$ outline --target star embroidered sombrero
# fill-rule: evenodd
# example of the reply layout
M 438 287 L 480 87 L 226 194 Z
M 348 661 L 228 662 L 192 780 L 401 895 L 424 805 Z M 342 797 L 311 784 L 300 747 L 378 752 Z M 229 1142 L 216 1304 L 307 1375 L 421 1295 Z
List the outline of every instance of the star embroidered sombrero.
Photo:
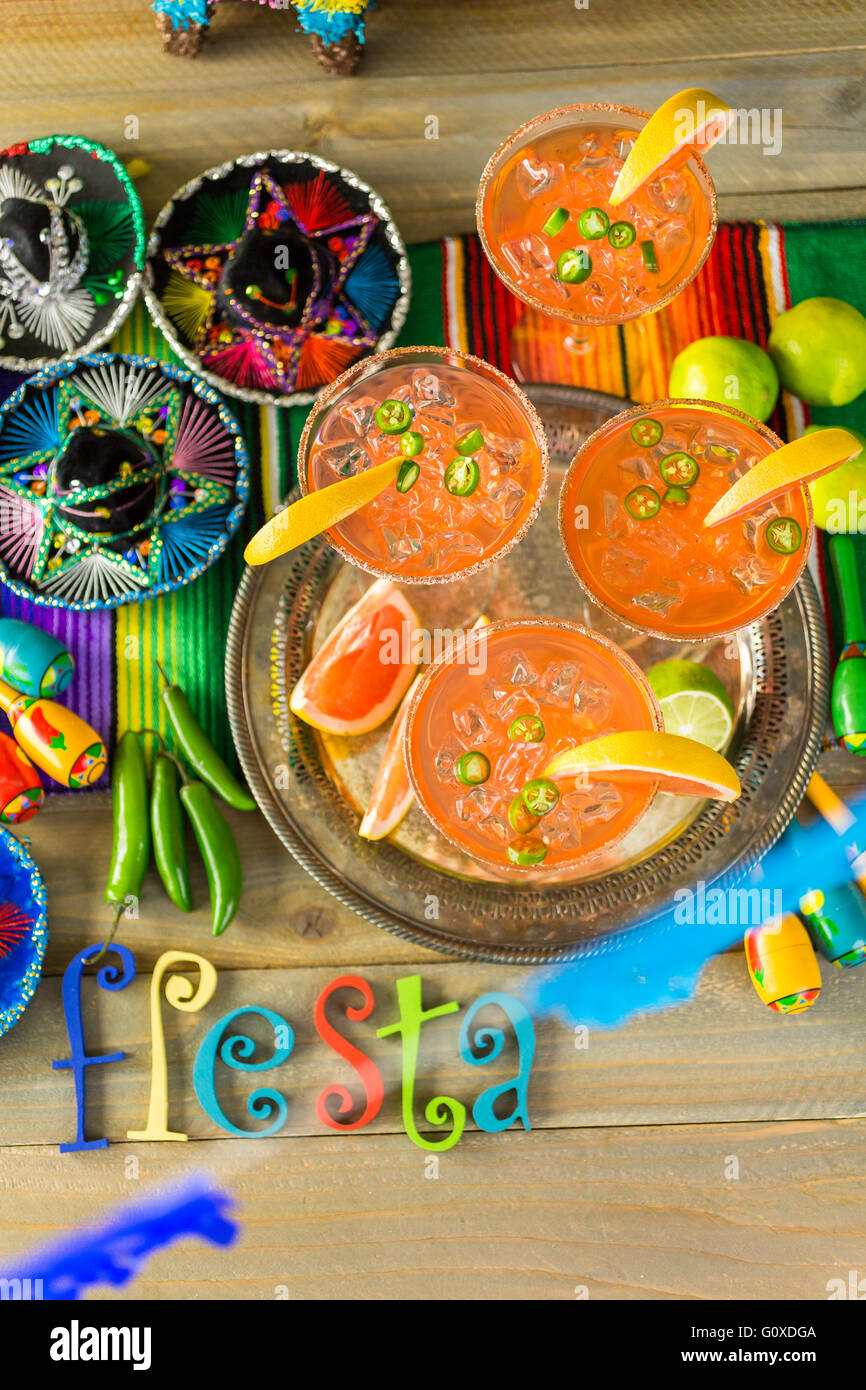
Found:
M 25 848 L 12 833 L 0 827 L 0 1038 L 20 1019 L 33 996 L 40 979 L 48 936 L 45 886 L 38 868 Z
M 221 554 L 239 525 L 249 494 L 248 455 L 239 427 L 216 391 L 181 368 L 133 355 L 97 354 L 43 370 L 20 386 L 0 408 L 0 579 L 17 594 L 42 604 L 88 611 L 114 607 L 171 592 L 197 577 Z
M 80 136 L 56 135 L 9 147 L 0 153 L 0 367 L 29 372 L 93 350 L 109 340 L 128 312 L 141 284 L 145 247 L 144 221 L 140 202 L 124 167 L 111 151 Z
M 217 388 L 248 401 L 286 405 L 311 401 L 317 392 L 358 359 L 392 345 L 408 309 L 410 278 L 405 248 L 389 212 L 377 195 L 351 172 L 310 154 L 273 150 L 248 156 L 207 172 L 180 189 L 157 217 L 148 247 L 144 294 L 152 317 L 183 361 Z

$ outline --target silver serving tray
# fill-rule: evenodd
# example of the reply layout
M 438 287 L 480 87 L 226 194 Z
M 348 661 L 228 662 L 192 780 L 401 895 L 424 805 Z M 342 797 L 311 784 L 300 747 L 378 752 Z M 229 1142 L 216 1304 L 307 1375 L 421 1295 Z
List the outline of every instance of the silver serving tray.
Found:
M 551 487 L 536 523 L 520 545 L 498 564 L 462 583 L 407 589 L 425 627 L 466 627 L 482 612 L 492 619 L 539 615 L 569 617 L 605 633 L 624 646 L 644 669 L 664 657 L 691 656 L 708 661 L 727 684 L 737 715 L 728 755 L 738 770 L 744 792 L 734 805 L 659 796 L 644 821 L 608 855 L 583 873 L 502 881 L 450 847 L 415 806 L 390 841 L 370 843 L 357 839 L 357 828 L 390 726 L 351 740 L 322 736 L 296 720 L 288 711 L 288 695 L 313 651 L 370 581 L 318 539 L 261 569 L 246 569 L 230 621 L 226 665 L 228 707 L 235 744 L 250 787 L 275 833 L 318 884 L 367 920 L 421 945 L 468 958 L 522 964 L 569 959 L 588 941 L 668 907 L 676 889 L 742 876 L 780 836 L 800 801 L 817 759 L 827 718 L 829 678 L 827 639 L 818 597 L 808 572 L 776 612 L 731 639 L 709 644 L 663 642 L 629 631 L 584 599 L 561 552 L 556 520 L 559 481 L 581 441 L 629 403 L 583 388 L 535 384 L 525 388 L 545 422 L 551 453 Z

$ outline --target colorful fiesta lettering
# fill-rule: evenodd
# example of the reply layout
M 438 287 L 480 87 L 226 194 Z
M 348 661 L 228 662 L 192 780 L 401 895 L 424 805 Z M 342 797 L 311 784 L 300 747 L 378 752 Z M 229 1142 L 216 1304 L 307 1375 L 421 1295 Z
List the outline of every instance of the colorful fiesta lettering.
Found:
M 236 1138 L 264 1138 L 280 1132 L 289 1116 L 286 1096 L 272 1088 L 258 1088 L 246 1096 L 246 1110 L 253 1119 L 270 1121 L 263 1129 L 244 1129 L 228 1118 L 216 1093 L 217 1061 L 238 1072 L 261 1072 L 275 1069 L 290 1059 L 295 1041 L 293 1028 L 278 1012 L 261 1005 L 245 1005 L 229 1011 L 210 1028 L 199 1045 L 193 1066 L 193 1087 L 201 1108 L 212 1122 Z M 472 1118 L 481 1131 L 496 1134 L 519 1124 L 529 1130 L 528 1087 L 535 1049 L 534 1024 L 524 1005 L 510 994 L 493 992 L 480 996 L 468 1010 L 459 1033 L 459 1057 L 471 1067 L 488 1066 L 503 1055 L 507 1032 L 482 1018 L 492 1009 L 500 1010 L 511 1025 L 518 1052 L 517 1074 L 483 1090 L 472 1107 Z M 188 1134 L 168 1129 L 169 1099 L 162 994 L 173 1008 L 190 1014 L 207 1007 L 217 988 L 217 971 L 207 959 L 190 951 L 166 951 L 155 964 L 150 984 L 151 1080 L 147 1119 L 143 1129 L 126 1131 L 128 1140 L 185 1142 Z M 315 1099 L 316 1118 L 330 1129 L 353 1131 L 369 1126 L 381 1110 L 386 1093 L 380 1069 L 365 1052 L 338 1031 L 327 1015 L 329 1001 L 342 990 L 356 991 L 361 1003 L 343 1002 L 347 1021 L 364 1023 L 375 1010 L 373 987 L 360 975 L 340 975 L 323 987 L 313 1008 L 315 1029 L 330 1049 L 353 1068 L 363 1087 L 362 1099 L 340 1082 L 325 1087 Z M 424 1119 L 436 1129 L 451 1127 L 438 1138 L 420 1131 L 415 1119 L 416 1083 L 422 1025 L 460 1010 L 456 1000 L 424 1009 L 421 976 L 415 975 L 396 980 L 398 1019 L 376 1030 L 377 1038 L 401 1037 L 401 1111 L 406 1134 L 420 1149 L 443 1153 L 458 1143 L 465 1129 L 467 1107 L 455 1097 L 436 1095 L 424 1105 Z M 52 1062 L 53 1068 L 73 1071 L 77 1116 L 76 1142 L 61 1145 L 61 1153 L 108 1146 L 108 1138 L 87 1141 L 85 1134 L 85 1067 L 125 1059 L 123 1051 L 89 1058 L 84 1046 L 80 990 L 84 966 L 103 949 L 94 945 L 76 955 L 64 974 L 63 997 L 72 1059 Z M 253 1060 L 258 1045 L 251 1036 L 227 1031 L 243 1015 L 259 1016 L 273 1031 L 273 1053 L 259 1061 Z M 127 947 L 113 945 L 123 967 L 104 966 L 96 978 L 101 989 L 125 989 L 135 976 L 135 960 Z M 198 969 L 198 980 L 168 970 L 180 964 Z M 515 1099 L 507 1114 L 502 1114 L 502 1099 L 513 1093 Z

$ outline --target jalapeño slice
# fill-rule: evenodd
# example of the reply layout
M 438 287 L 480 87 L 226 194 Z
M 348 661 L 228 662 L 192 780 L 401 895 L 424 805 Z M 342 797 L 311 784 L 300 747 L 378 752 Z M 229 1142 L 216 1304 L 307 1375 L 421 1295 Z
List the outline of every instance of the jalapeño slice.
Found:
M 652 273 L 658 273 L 658 263 L 653 241 L 643 241 L 640 246 L 644 264 L 648 271 Z
M 398 473 L 395 484 L 398 492 L 403 493 L 409 492 L 415 484 L 420 474 L 420 465 L 407 459 L 403 463 Z
M 581 213 L 578 222 L 579 231 L 586 239 L 593 240 L 599 239 L 607 233 L 610 223 L 608 215 L 601 209 L 597 207 L 590 207 Z
M 444 484 L 447 491 L 454 496 L 465 497 L 470 496 L 477 488 L 480 478 L 480 471 L 477 463 L 473 458 L 460 456 L 452 460 L 447 467 L 444 474 Z
M 662 439 L 663 428 L 660 422 L 651 417 L 643 417 L 633 422 L 630 431 L 632 439 L 642 447 L 650 447 L 658 443 Z
M 490 775 L 490 763 L 487 757 L 482 752 L 470 751 L 460 756 L 455 765 L 455 770 L 458 778 L 464 785 L 473 786 L 478 785 L 486 781 Z
M 668 487 L 665 492 L 662 500 L 665 505 L 682 508 L 688 505 L 690 501 L 690 495 L 687 489 L 674 485 Z
M 768 544 L 773 551 L 780 554 L 793 554 L 799 549 L 802 542 L 802 530 L 799 524 L 795 519 L 788 517 L 778 517 L 769 522 L 766 527 L 765 533 Z
M 544 224 L 542 229 L 545 234 L 552 236 L 557 234 L 565 226 L 569 219 L 569 213 L 567 209 L 561 206 L 554 209 Z
M 661 500 L 657 491 L 652 487 L 646 484 L 641 484 L 628 493 L 623 502 L 629 515 L 638 520 L 647 520 L 657 515 L 661 505 Z
M 404 456 L 408 458 L 413 458 L 420 454 L 423 450 L 425 441 L 423 435 L 416 431 L 407 431 L 402 437 L 400 441 L 400 447 Z
M 570 284 L 580 284 L 588 278 L 592 270 L 592 259 L 585 250 L 573 248 L 563 251 L 557 259 L 556 268 L 556 274 L 560 281 Z
M 523 800 L 522 795 L 518 793 L 513 799 L 508 808 L 508 820 L 513 829 L 520 835 L 525 835 L 537 825 L 539 819 L 529 811 Z
M 692 487 L 699 477 L 699 467 L 695 459 L 688 453 L 684 451 L 676 451 L 664 456 L 659 465 L 662 478 L 669 485 L 687 488 Z
M 624 249 L 632 245 L 636 238 L 636 229 L 632 223 L 625 221 L 619 221 L 610 225 L 607 235 L 610 245 L 617 249 Z
M 532 780 L 526 784 L 521 793 L 526 806 L 532 815 L 542 817 L 548 814 L 555 806 L 559 799 L 559 792 L 555 783 L 549 778 L 541 777 Z
M 538 716 L 531 714 L 526 714 L 517 717 L 508 728 L 507 735 L 510 740 L 525 742 L 541 742 L 545 735 L 545 727 L 542 720 Z
M 476 428 L 469 431 L 463 435 L 456 441 L 455 448 L 458 454 L 465 456 L 469 456 L 473 455 L 484 447 L 484 438 L 480 431 Z
M 507 857 L 511 863 L 524 867 L 536 865 L 544 861 L 547 853 L 547 847 L 541 840 L 528 836 L 526 836 L 509 844 L 507 848 Z
M 412 409 L 406 402 L 390 398 L 384 401 L 375 411 L 375 421 L 384 434 L 399 434 L 407 430 L 413 415 Z

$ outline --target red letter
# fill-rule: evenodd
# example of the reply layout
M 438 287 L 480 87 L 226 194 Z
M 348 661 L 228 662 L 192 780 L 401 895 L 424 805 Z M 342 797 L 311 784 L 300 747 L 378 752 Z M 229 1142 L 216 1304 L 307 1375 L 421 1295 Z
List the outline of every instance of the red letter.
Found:
M 380 1110 L 384 1096 L 383 1082 L 378 1068 L 366 1055 L 338 1033 L 326 1017 L 326 1003 L 335 992 L 343 988 L 353 988 L 359 992 L 364 1002 L 358 1009 L 347 1005 L 346 1016 L 353 1021 L 364 1021 L 374 1009 L 374 996 L 369 983 L 358 975 L 343 975 L 333 980 L 323 989 L 315 1005 L 314 1022 L 320 1037 L 340 1056 L 350 1063 L 356 1070 L 364 1087 L 366 1102 L 364 1110 L 358 1119 L 341 1121 L 328 1111 L 327 1102 L 331 1096 L 338 1098 L 337 1115 L 350 1115 L 355 1101 L 347 1087 L 336 1084 L 325 1089 L 317 1099 L 316 1114 L 320 1121 L 332 1128 L 342 1130 L 354 1130 L 368 1125 Z

